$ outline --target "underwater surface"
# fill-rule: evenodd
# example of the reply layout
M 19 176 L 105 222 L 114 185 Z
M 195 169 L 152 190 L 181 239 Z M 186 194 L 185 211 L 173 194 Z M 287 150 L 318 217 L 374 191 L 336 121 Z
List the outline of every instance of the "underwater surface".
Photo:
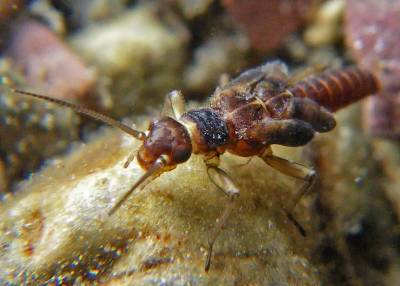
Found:
M 0 285 L 397 285 L 400 280 L 400 124 L 400 1 L 322 0 L 265 1 L 201 0 L 112 1 L 108 0 L 62 1 L 41 0 L 33 1 L 0 0 Z M 74 104 L 73 109 L 20 93 L 15 89 L 52 97 Z M 165 114 L 179 123 L 156 130 Z M 144 174 L 149 176 L 122 203 L 118 203 Z M 78 106 L 104 114 L 100 120 L 112 126 L 100 123 L 98 115 L 84 116 Z M 366 74 L 345 73 L 343 68 L 353 65 Z M 210 268 L 205 272 L 205 264 L 214 237 Z M 329 110 L 333 113 L 337 126 L 325 123 Z M 291 93 L 295 88 L 304 89 L 304 100 Z M 344 107 L 337 111 L 324 104 L 327 96 L 332 104 Z M 174 90 L 181 91 L 185 102 L 181 104 L 179 93 L 169 94 Z M 258 122 L 267 123 L 268 128 L 254 128 Z M 313 130 L 310 139 L 302 129 Z M 124 124 L 118 125 L 107 118 L 114 118 Z M 274 155 L 288 160 L 271 159 L 272 150 Z M 181 118 L 183 105 L 189 112 Z M 326 76 L 333 70 L 340 71 L 334 76 Z M 200 109 L 211 105 L 213 112 Z M 317 179 L 309 179 L 315 170 Z

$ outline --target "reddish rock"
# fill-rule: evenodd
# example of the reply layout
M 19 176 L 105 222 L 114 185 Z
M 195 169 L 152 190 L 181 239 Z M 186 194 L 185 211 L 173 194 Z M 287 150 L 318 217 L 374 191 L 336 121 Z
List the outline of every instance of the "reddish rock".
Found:
M 43 93 L 49 94 L 66 99 L 80 99 L 92 89 L 95 81 L 94 74 L 69 47 L 65 45 L 61 39 L 45 26 L 33 20 L 29 20 L 20 23 L 14 28 L 8 49 L 7 54 L 20 69 L 26 78 L 26 84 L 31 86 Z
M 374 135 L 388 137 L 399 138 L 400 134 L 400 127 L 399 123 L 400 115 L 400 92 L 395 93 L 385 92 L 384 93 L 374 97 L 370 97 L 364 104 L 363 117 L 364 128 L 368 130 Z
M 294 0 L 290 1 L 276 0 L 263 1 L 255 0 L 222 0 L 223 4 L 234 19 L 248 34 L 252 43 L 253 47 L 261 51 L 267 51 L 278 47 L 289 34 L 297 30 L 309 13 L 314 0 Z
M 400 128 L 398 124 L 400 117 L 400 27 L 400 0 L 385 0 L 381 1 L 369 0 L 348 0 L 346 12 L 346 40 L 352 54 L 358 63 L 362 66 L 369 69 L 374 72 L 380 77 L 382 84 L 382 93 L 375 98 L 369 100 L 365 109 L 365 123 L 368 129 L 372 134 L 377 135 L 395 137 L 400 137 Z

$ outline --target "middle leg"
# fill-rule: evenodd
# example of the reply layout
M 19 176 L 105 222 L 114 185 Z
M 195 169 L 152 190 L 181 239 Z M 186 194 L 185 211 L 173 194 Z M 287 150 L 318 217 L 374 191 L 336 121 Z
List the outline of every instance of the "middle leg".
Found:
M 220 233 L 226 224 L 228 220 L 230 215 L 235 207 L 237 199 L 239 195 L 239 190 L 229 175 L 224 171 L 217 166 L 218 162 L 214 162 L 206 161 L 207 171 L 209 177 L 212 183 L 227 196 L 228 200 L 227 204 L 221 216 L 217 221 L 217 223 L 211 233 L 208 244 L 208 252 L 205 264 L 205 270 L 206 272 L 210 269 L 213 246 Z
M 165 99 L 164 104 L 162 111 L 162 115 L 166 116 L 168 115 L 172 115 L 175 119 L 179 119 L 181 116 L 185 111 L 185 102 L 183 94 L 179 91 L 175 90 L 169 93 L 168 93 Z
M 306 195 L 312 188 L 316 182 L 317 176 L 315 171 L 295 162 L 287 160 L 283 158 L 273 155 L 272 150 L 268 148 L 264 153 L 259 156 L 264 160 L 265 164 L 266 163 L 273 168 L 287 175 L 304 181 L 304 183 L 300 189 L 288 204 L 284 208 L 284 209 L 289 220 L 292 221 L 302 235 L 305 237 L 306 233 L 304 229 L 297 220 L 293 217 L 293 211 L 295 207 L 304 195 Z

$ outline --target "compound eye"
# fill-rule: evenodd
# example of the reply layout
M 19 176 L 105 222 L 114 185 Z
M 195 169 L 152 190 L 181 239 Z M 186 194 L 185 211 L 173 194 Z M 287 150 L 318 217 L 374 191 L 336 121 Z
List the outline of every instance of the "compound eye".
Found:
M 283 93 L 276 96 L 272 98 L 266 102 L 266 105 L 273 118 L 284 119 L 290 118 L 290 117 L 293 112 L 294 107 L 293 102 L 293 97 L 292 95 L 287 93 Z

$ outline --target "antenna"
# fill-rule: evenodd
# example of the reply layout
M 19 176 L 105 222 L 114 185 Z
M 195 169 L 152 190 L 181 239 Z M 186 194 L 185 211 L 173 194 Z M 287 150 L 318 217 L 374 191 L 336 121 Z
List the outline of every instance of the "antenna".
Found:
M 87 116 L 100 121 L 114 127 L 118 128 L 128 134 L 142 141 L 146 138 L 146 134 L 144 132 L 136 130 L 110 117 L 87 108 L 82 107 L 62 100 L 47 96 L 30 92 L 25 91 L 16 89 L 10 89 L 15 93 L 26 95 L 60 105 L 61 106 L 70 108 L 76 112 Z

